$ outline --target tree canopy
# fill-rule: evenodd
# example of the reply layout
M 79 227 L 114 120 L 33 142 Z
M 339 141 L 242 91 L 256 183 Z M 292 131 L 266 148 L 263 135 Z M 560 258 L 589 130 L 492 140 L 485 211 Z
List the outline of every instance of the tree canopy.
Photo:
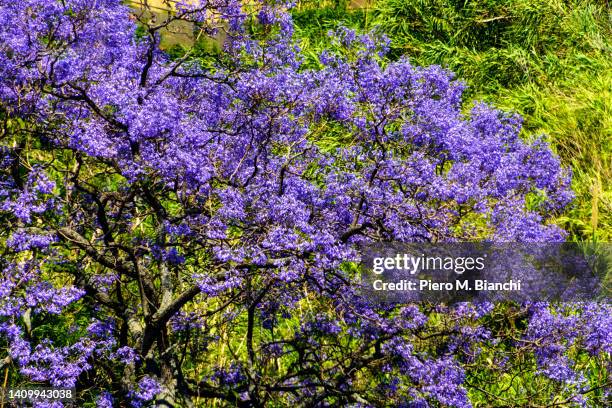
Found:
M 522 242 L 560 242 L 566 236 L 560 228 L 547 222 L 571 201 L 570 175 L 544 141 L 519 139 L 521 118 L 480 103 L 467 116 L 460 112 L 463 84 L 439 66 L 415 67 L 406 59 L 386 61 L 386 39 L 342 29 L 335 33 L 336 51 L 322 53 L 320 70 L 303 66 L 301 52 L 292 39 L 292 21 L 283 4 L 263 2 L 248 6 L 232 0 L 213 0 L 179 3 L 175 13 L 157 20 L 113 0 L 0 0 L 0 219 L 4 227 L 0 230 L 0 342 L 6 350 L 3 367 L 12 367 L 12 381 L 32 381 L 77 388 L 81 402 L 104 406 L 209 406 L 212 400 L 231 406 L 384 406 L 470 406 L 466 373 L 485 348 L 504 342 L 510 369 L 529 355 L 552 388 L 569 401 L 579 402 L 590 385 L 578 366 L 587 356 L 605 367 L 605 355 L 610 353 L 610 307 L 593 305 L 554 312 L 544 304 L 514 306 L 518 315 L 527 316 L 523 337 L 514 341 L 496 319 L 502 311 L 494 304 L 445 306 L 379 304 L 358 292 L 360 245 L 375 242 L 448 242 L 479 239 Z M 172 57 L 159 49 L 160 31 L 173 21 L 189 21 L 203 38 L 225 32 L 223 52 L 212 57 L 190 49 Z M 585 346 L 580 359 L 567 352 L 578 343 Z

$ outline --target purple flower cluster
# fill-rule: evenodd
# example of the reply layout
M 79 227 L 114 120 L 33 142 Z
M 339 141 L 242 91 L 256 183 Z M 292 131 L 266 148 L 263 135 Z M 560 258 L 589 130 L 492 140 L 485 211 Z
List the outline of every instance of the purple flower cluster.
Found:
M 524 340 L 536 343 L 535 354 L 540 372 L 550 378 L 570 384 L 586 386 L 586 380 L 580 371 L 576 370 L 577 359 L 570 357 L 576 355 L 575 350 L 586 350 L 591 356 L 602 356 L 609 355 L 612 350 L 612 307 L 608 305 L 587 304 L 575 305 L 570 304 L 554 309 L 546 304 L 533 304 L 530 311 L 532 314 Z
M 130 391 L 129 395 L 132 399 L 132 406 L 135 408 L 139 408 L 145 406 L 147 406 L 146 403 L 154 399 L 155 397 L 161 390 L 159 383 L 153 377 L 145 376 L 139 381 L 135 390 Z

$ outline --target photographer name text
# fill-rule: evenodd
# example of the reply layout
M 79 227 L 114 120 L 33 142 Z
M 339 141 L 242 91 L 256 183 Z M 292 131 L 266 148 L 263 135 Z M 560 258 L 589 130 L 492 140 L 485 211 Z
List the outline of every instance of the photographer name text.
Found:
M 372 286 L 375 291 L 469 291 L 473 290 L 480 291 L 521 291 L 521 280 L 511 280 L 504 282 L 490 282 L 486 280 L 457 280 L 453 282 L 438 282 L 423 279 L 419 280 L 407 280 L 403 279 L 395 282 L 386 282 L 379 279 L 372 282 Z

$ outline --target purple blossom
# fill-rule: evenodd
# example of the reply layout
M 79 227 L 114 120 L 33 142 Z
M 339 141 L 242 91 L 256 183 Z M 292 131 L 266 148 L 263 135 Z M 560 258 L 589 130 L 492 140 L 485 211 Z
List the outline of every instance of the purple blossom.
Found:
M 8 247 L 12 248 L 18 252 L 35 249 L 44 249 L 49 247 L 56 239 L 54 236 L 48 235 L 34 234 L 30 234 L 24 231 L 18 231 L 13 233 L 6 243 Z
M 113 408 L 113 404 L 114 400 L 112 396 L 109 392 L 104 392 L 99 395 L 99 396 L 96 402 L 96 407 L 99 408 Z
M 146 404 L 152 400 L 161 392 L 161 388 L 159 382 L 154 378 L 149 376 L 145 376 L 139 381 L 135 390 L 130 391 L 130 396 L 132 399 L 131 405 L 136 408 L 147 406 Z

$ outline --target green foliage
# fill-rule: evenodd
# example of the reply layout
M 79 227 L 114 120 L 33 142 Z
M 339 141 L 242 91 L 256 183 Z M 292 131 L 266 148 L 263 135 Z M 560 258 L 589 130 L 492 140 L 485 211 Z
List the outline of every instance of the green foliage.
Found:
M 349 8 L 346 1 L 336 1 L 322 2 L 318 3 L 310 1 L 302 1 L 294 11 L 293 17 L 295 24 L 296 36 L 300 46 L 306 59 L 306 66 L 309 68 L 317 67 L 319 53 L 324 50 L 333 50 L 334 47 L 328 35 L 330 30 L 334 30 L 341 26 L 361 30 L 367 25 L 367 14 L 365 10 L 361 9 L 353 9 Z

